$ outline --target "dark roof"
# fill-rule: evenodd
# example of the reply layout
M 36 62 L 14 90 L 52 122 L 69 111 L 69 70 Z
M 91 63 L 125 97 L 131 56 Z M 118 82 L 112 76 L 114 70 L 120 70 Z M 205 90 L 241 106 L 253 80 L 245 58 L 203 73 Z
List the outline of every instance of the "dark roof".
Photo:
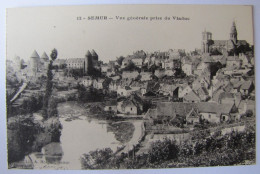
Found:
M 214 40 L 214 45 L 217 46 L 225 46 L 227 44 L 228 40 Z
M 169 102 L 161 102 L 163 103 L 158 103 L 157 108 L 157 116 L 163 116 L 176 117 L 176 111 L 174 105 L 173 107 L 173 103 Z
M 158 102 L 157 105 L 157 113 L 160 114 L 173 114 L 174 111 L 176 114 L 181 116 L 185 116 L 189 113 L 192 108 L 197 108 L 197 105 L 194 103 L 190 103 L 174 102 Z
M 91 54 L 93 56 L 98 56 L 96 52 L 94 52 L 96 51 L 92 49 Z
M 117 105 L 117 101 L 115 100 L 108 100 L 110 101 L 106 101 L 105 104 L 107 106 L 113 106 Z
M 234 103 L 230 103 L 220 104 L 208 102 L 200 102 L 202 103 L 197 103 L 198 105 L 199 112 L 212 113 L 216 113 L 219 117 L 221 113 L 225 114 L 229 114 L 230 113 L 232 108 L 234 105 Z
M 157 115 L 166 116 L 174 116 L 176 113 L 176 115 L 185 116 L 193 109 L 198 110 L 198 112 L 211 113 L 216 113 L 218 117 L 219 115 L 220 117 L 221 113 L 226 114 L 230 113 L 234 105 L 233 103 L 223 104 L 218 104 L 214 102 L 206 102 L 192 103 L 172 102 L 158 102 L 157 105 Z
M 89 50 L 88 50 L 86 54 L 86 58 L 87 57 L 91 56 L 91 54 Z
M 133 106 L 138 107 L 130 100 L 124 100 L 122 106 L 122 107 Z

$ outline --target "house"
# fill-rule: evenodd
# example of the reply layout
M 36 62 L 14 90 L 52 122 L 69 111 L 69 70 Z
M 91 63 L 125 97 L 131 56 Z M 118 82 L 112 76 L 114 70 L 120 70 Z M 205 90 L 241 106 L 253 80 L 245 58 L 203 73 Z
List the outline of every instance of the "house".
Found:
M 188 76 L 193 75 L 193 71 L 192 62 L 187 62 L 183 64 L 182 67 L 183 72 Z
M 162 64 L 162 68 L 167 69 L 173 69 L 174 67 L 174 65 L 173 60 L 167 59 L 163 61 Z
M 156 110 L 151 110 L 155 112 L 151 113 L 151 111 L 145 116 L 149 118 L 153 118 L 156 122 L 160 122 L 169 121 L 173 119 L 177 116 L 184 117 L 188 123 L 195 123 L 199 122 L 200 117 L 212 123 L 218 123 L 227 121 L 231 119 L 232 114 L 236 114 L 236 108 L 234 104 L 221 104 L 206 102 L 193 103 L 171 102 L 159 102 L 158 101 Z
M 206 101 L 210 98 L 208 90 L 204 87 L 199 88 L 196 92 L 196 93 L 199 97 L 201 101 Z
M 120 98 L 118 99 L 117 108 L 118 112 L 120 113 L 132 115 L 138 115 L 142 113 L 143 111 L 143 103 L 141 98 L 134 94 L 126 98 Z
M 137 115 L 137 106 L 131 101 L 127 100 L 123 102 L 122 105 L 123 112 L 124 114 L 133 115 Z
M 96 89 L 105 89 L 106 87 L 106 83 L 105 79 L 99 78 L 97 80 L 96 78 L 93 82 L 93 87 Z
M 189 123 L 194 124 L 195 123 L 199 123 L 200 121 L 200 116 L 197 108 L 193 108 L 192 106 L 192 108 L 188 114 L 186 116 L 186 122 Z
M 113 76 L 117 73 L 112 69 L 108 69 L 106 73 L 106 76 L 109 77 Z
M 118 86 L 117 92 L 118 96 L 129 96 L 134 92 L 137 90 L 130 88 L 132 87 L 126 86 L 124 87 L 120 86 L 119 88 Z
M 121 68 L 124 68 L 128 66 L 128 65 L 131 61 L 131 57 L 129 56 L 128 56 L 124 59 L 123 59 L 122 63 Z
M 178 94 L 178 86 L 176 85 L 165 84 L 161 84 L 160 86 L 159 93 L 165 96 L 173 96 L 174 91 L 177 89 L 177 96 Z
M 238 80 L 232 79 L 230 80 L 233 86 L 233 88 L 232 92 L 235 93 L 240 92 L 240 88 L 242 85 L 242 83 L 243 85 L 245 81 L 243 80 Z
M 194 74 L 198 75 L 199 77 L 203 71 L 204 72 L 208 67 L 208 64 L 202 61 L 196 66 L 198 67 L 194 69 L 196 69 L 194 72 Z
M 120 86 L 120 82 L 118 81 L 111 81 L 109 84 L 109 90 L 112 91 L 117 91 Z
M 106 73 L 108 70 L 109 69 L 108 64 L 102 64 L 101 67 L 101 71 L 102 73 Z
M 83 77 L 81 82 L 85 87 L 89 87 L 93 85 L 93 81 L 92 77 L 88 76 L 84 77 Z
M 115 69 L 116 65 L 117 67 L 118 65 L 117 61 L 109 61 L 108 66 L 109 69 Z
M 195 80 L 192 84 L 192 89 L 196 91 L 202 87 L 206 87 L 204 88 L 208 89 L 210 85 L 210 81 L 207 77 L 203 76 L 201 76 Z
M 143 64 L 143 59 L 141 58 L 134 58 L 131 60 L 137 67 L 141 68 Z
M 141 90 L 141 94 L 144 95 L 145 95 L 150 92 L 152 92 L 149 94 L 155 95 L 153 94 L 157 95 L 155 94 L 159 91 L 160 87 L 160 84 L 157 82 L 152 81 L 148 81 L 144 83 L 143 84 L 140 89 Z
M 109 100 L 111 101 L 106 101 L 105 104 L 104 111 L 107 111 L 117 113 L 117 101 L 115 100 Z
M 163 69 L 156 69 L 154 73 L 155 76 L 159 78 L 161 78 L 165 76 L 165 70 Z
M 240 90 L 241 94 L 244 95 L 249 95 L 254 89 L 254 85 L 252 81 L 246 81 L 241 85 Z
M 137 71 L 123 71 L 122 75 L 122 79 L 130 79 L 134 80 L 135 79 L 139 76 L 139 72 Z
M 201 101 L 200 97 L 192 90 L 193 91 L 191 91 L 187 94 L 183 96 L 183 102 L 192 103 L 196 103 Z
M 185 95 L 186 95 L 192 91 L 192 88 L 188 85 L 187 85 L 183 87 L 181 86 L 179 89 L 179 98 L 183 98 L 184 96 Z
M 241 65 L 242 65 L 242 61 L 236 56 L 228 56 L 227 58 L 226 67 L 229 68 L 236 69 L 240 69 Z
M 254 100 L 242 100 L 239 105 L 238 108 L 238 110 L 241 115 L 246 113 L 247 111 L 251 110 L 254 116 L 255 114 L 255 110 L 256 110 L 255 106 L 256 104 Z
M 141 72 L 140 74 L 141 78 L 141 81 L 147 81 L 152 80 L 152 72 Z
M 252 67 L 252 66 L 250 62 L 250 58 L 246 55 L 244 53 L 240 53 L 239 55 L 239 59 L 243 62 L 242 63 L 241 67 L 245 68 Z
M 215 103 L 220 103 L 220 95 L 224 92 L 225 92 L 223 89 L 219 88 L 213 92 L 212 97 L 212 101 L 217 102 Z
M 155 120 L 156 122 L 159 121 L 157 122 L 167 123 L 174 119 L 175 117 L 176 119 L 176 111 L 171 102 L 161 102 L 157 104 L 157 115 Z
M 199 112 L 202 117 L 202 119 L 204 119 L 212 123 L 218 123 L 227 121 L 231 119 L 231 113 L 235 113 L 236 112 L 236 108 L 234 104 L 235 103 L 221 104 L 206 102 L 200 102 L 202 103 L 198 103 L 198 108 Z

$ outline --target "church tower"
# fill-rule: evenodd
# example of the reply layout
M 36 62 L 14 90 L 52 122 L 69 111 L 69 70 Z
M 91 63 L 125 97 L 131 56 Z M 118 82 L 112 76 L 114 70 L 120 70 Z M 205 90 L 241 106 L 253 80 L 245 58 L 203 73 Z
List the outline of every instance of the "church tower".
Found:
M 209 53 L 210 51 L 209 46 L 210 48 L 210 42 L 212 39 L 212 34 L 211 32 L 207 32 L 205 29 L 203 33 L 202 31 L 202 41 L 201 52 L 204 53 Z
M 234 20 L 231 28 L 230 36 L 230 40 L 233 41 L 234 44 L 238 43 L 237 42 L 237 32 L 235 23 Z

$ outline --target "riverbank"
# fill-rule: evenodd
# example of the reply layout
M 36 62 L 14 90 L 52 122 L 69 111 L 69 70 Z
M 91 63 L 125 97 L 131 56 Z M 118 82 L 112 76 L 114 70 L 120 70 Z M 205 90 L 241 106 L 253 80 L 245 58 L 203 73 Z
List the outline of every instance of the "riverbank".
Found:
M 57 107 L 59 121 L 63 127 L 61 131 L 60 142 L 51 142 L 42 146 L 39 150 L 28 154 L 18 163 L 13 164 L 11 167 L 32 169 L 60 169 L 64 170 L 71 169 L 82 169 L 81 162 L 80 160 L 83 154 L 99 149 L 110 148 L 114 152 L 122 150 L 128 142 L 135 144 L 139 138 L 140 134 L 140 126 L 141 120 L 123 120 L 118 121 L 102 119 L 88 116 L 88 111 L 77 102 L 69 102 L 59 103 Z M 40 123 L 42 119 L 39 114 L 34 114 L 35 119 Z

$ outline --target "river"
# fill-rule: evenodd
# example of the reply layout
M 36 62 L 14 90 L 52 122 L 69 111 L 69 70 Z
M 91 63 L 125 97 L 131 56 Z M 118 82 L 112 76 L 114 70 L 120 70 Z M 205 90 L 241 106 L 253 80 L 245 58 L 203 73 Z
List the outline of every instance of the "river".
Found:
M 117 122 L 113 122 L 104 120 L 99 120 L 88 117 L 85 109 L 81 107 L 78 103 L 74 102 L 69 102 L 67 103 L 62 103 L 58 105 L 59 119 L 63 127 L 61 132 L 60 143 L 51 143 L 47 145 L 42 148 L 41 152 L 35 152 L 25 157 L 25 161 L 26 160 L 31 162 L 34 169 L 81 169 L 80 157 L 84 154 L 97 149 L 101 149 L 109 147 L 115 152 L 119 147 L 125 146 L 124 152 L 130 147 L 137 143 L 142 135 L 142 120 L 129 120 Z

